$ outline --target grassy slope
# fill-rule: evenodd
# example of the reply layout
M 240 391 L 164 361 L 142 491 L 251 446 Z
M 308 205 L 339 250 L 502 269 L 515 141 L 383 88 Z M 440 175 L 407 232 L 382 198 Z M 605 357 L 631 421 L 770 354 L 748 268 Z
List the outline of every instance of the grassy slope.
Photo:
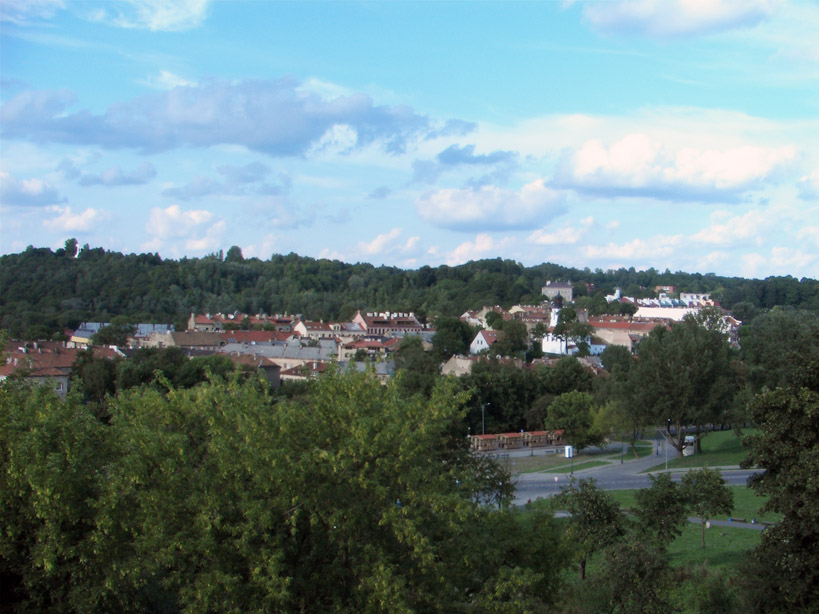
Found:
M 742 437 L 738 437 L 733 431 L 718 431 L 710 433 L 702 438 L 702 453 L 687 457 L 679 458 L 669 458 L 668 468 L 687 468 L 708 466 L 712 467 L 725 466 L 737 466 L 747 455 L 747 451 L 743 448 L 741 443 Z M 665 461 L 645 471 L 657 471 L 665 468 Z M 751 434 L 752 430 L 745 430 L 742 435 Z

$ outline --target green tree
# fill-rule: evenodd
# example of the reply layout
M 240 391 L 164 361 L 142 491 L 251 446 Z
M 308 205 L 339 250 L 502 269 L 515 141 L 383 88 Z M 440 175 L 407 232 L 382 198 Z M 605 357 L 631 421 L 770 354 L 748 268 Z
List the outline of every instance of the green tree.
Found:
M 546 428 L 550 430 L 563 430 L 566 442 L 579 450 L 592 445 L 599 445 L 603 440 L 603 434 L 594 429 L 592 414 L 593 396 L 589 393 L 573 391 L 562 394 L 555 398 L 549 407 L 545 422 Z
M 769 497 L 762 510 L 782 513 L 782 521 L 764 531 L 761 545 L 753 551 L 745 565 L 747 580 L 743 587 L 753 612 L 809 612 L 819 600 L 819 508 L 819 492 L 815 477 L 819 453 L 819 361 L 812 361 L 802 373 L 803 377 L 795 386 L 764 391 L 754 399 L 751 408 L 752 416 L 759 429 L 757 433 L 747 436 L 743 442 L 750 452 L 743 466 L 765 469 L 752 478 L 751 485 L 758 493 Z
M 571 341 L 574 341 L 580 351 L 580 355 L 587 355 L 589 350 L 587 339 L 594 329 L 586 322 L 581 322 L 574 308 L 570 307 L 564 307 L 559 311 L 557 324 L 553 331 L 553 335 L 561 339 L 567 344 Z
M 701 519 L 701 532 L 702 548 L 705 549 L 705 532 L 706 524 L 711 517 L 718 514 L 730 514 L 733 509 L 733 493 L 727 486 L 724 479 L 718 470 L 707 468 L 696 470 L 690 470 L 683 476 L 681 484 L 681 492 L 690 509 Z
M 756 393 L 764 388 L 774 389 L 780 386 L 798 386 L 804 378 L 806 367 L 819 359 L 819 316 L 815 312 L 777 307 L 766 313 L 759 315 L 740 329 L 744 359 L 748 369 L 748 379 Z
M 553 500 L 554 507 L 569 512 L 569 518 L 565 537 L 579 563 L 579 579 L 585 579 L 587 562 L 591 555 L 608 547 L 620 538 L 624 532 L 624 520 L 618 504 L 604 491 L 600 490 L 594 479 L 580 479 L 562 490 Z
M 92 336 L 91 340 L 93 345 L 116 346 L 126 346 L 129 337 L 133 336 L 136 331 L 136 326 L 126 322 L 118 321 L 120 322 L 114 322 L 102 328 Z
M 435 357 L 424 349 L 422 340 L 420 336 L 414 335 L 403 338 L 395 354 L 395 363 L 400 389 L 408 395 L 420 394 L 428 398 L 434 387 L 439 375 L 439 364 Z
M 469 346 L 476 333 L 473 327 L 458 318 L 442 316 L 435 320 L 435 334 L 432 339 L 433 352 L 437 354 L 441 361 L 445 361 L 454 355 L 460 355 L 467 354 L 469 350 Z
M 699 451 L 699 440 L 705 433 L 703 424 L 718 422 L 723 409 L 730 404 L 736 391 L 736 375 L 731 362 L 731 352 L 725 336 L 720 330 L 704 326 L 694 318 L 688 316 L 684 321 L 673 325 L 670 330 L 658 325 L 637 347 L 638 359 L 628 373 L 631 406 L 637 411 L 652 416 L 655 422 L 664 424 L 668 418 L 676 428 L 676 437 L 666 434 L 669 441 L 681 457 L 686 434 L 685 427 L 695 425 Z
M 660 545 L 665 546 L 682 533 L 682 528 L 687 521 L 687 503 L 681 488 L 671 479 L 671 475 L 667 473 L 649 475 L 651 482 L 650 487 L 638 490 L 635 494 L 636 506 L 632 511 L 636 518 L 639 531 L 643 534 L 650 536 L 653 541 Z

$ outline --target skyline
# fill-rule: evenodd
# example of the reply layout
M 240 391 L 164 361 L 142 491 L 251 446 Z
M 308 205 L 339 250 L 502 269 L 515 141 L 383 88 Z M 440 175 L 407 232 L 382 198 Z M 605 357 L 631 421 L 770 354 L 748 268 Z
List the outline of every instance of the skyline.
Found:
M 266 259 L 276 252 L 413 268 L 499 257 L 531 266 L 545 261 L 583 269 L 650 268 L 746 277 L 819 277 L 819 5 L 805 1 L 763 0 L 628 0 L 604 2 L 234 2 L 134 0 L 87 2 L 0 0 L 0 252 L 20 252 L 28 245 L 61 247 L 67 238 L 121 252 L 155 252 L 166 258 L 197 257 L 238 245 L 246 256 Z

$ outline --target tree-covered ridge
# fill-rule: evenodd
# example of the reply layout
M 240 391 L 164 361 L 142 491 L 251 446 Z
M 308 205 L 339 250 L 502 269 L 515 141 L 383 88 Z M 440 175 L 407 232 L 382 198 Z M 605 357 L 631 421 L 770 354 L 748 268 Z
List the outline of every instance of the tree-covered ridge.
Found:
M 141 321 L 163 321 L 183 324 L 191 312 L 298 313 L 309 319 L 349 319 L 357 309 L 414 311 L 421 316 L 456 315 L 485 304 L 509 305 L 541 301 L 541 288 L 548 280 L 571 280 L 578 298 L 588 295 L 587 284 L 592 284 L 598 297 L 620 287 L 625 295 L 644 296 L 658 285 L 675 285 L 679 291 L 710 293 L 727 308 L 739 308 L 741 315 L 751 315 L 756 309 L 784 305 L 819 311 L 819 284 L 816 280 L 775 277 L 759 280 L 630 268 L 610 271 L 571 268 L 549 263 L 529 267 L 501 258 L 476 261 L 457 266 L 422 267 L 414 270 L 297 256 L 275 254 L 268 260 L 243 258 L 238 248 L 200 258 L 164 259 L 157 254 L 126 254 L 85 246 L 77 252 L 75 242 L 68 240 L 64 249 L 33 248 L 0 257 L 0 328 L 8 329 L 13 337 L 25 336 L 28 328 L 37 327 L 49 334 L 90 319 L 105 320 L 120 314 Z

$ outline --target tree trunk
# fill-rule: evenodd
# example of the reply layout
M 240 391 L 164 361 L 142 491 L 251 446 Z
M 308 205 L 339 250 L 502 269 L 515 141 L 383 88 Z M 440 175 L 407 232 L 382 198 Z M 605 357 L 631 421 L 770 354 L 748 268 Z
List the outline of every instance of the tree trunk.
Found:
M 579 568 L 580 576 L 580 580 L 584 580 L 586 576 L 586 559 L 585 557 L 580 560 L 580 570 Z
M 703 516 L 703 518 L 701 518 L 701 531 L 702 549 L 705 549 L 705 536 L 706 520 Z

